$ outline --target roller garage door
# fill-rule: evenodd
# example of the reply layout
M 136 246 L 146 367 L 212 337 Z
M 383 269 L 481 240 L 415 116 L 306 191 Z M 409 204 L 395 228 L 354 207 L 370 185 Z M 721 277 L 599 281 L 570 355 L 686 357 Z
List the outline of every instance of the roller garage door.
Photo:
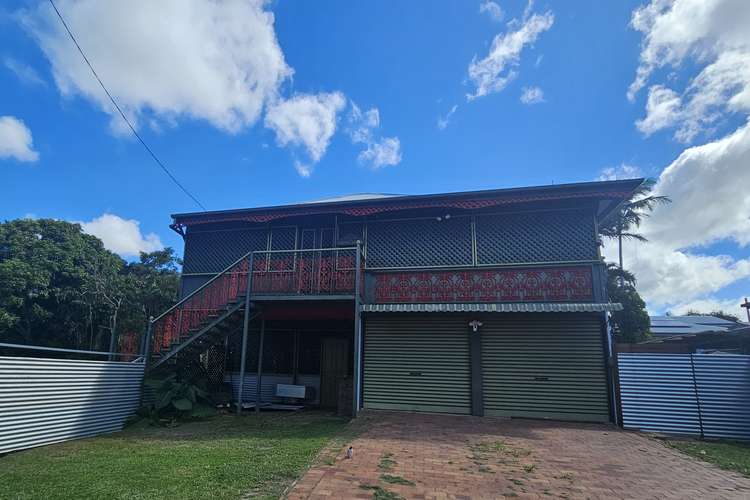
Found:
M 607 385 L 600 315 L 571 313 L 542 313 L 538 314 L 499 314 L 483 318 L 482 337 L 483 402 L 485 415 L 493 415 L 605 422 L 609 421 Z
M 370 315 L 365 319 L 363 398 L 364 408 L 407 410 L 467 414 L 471 412 L 470 389 L 469 338 L 466 318 L 460 315 L 444 314 L 419 314 L 399 313 Z

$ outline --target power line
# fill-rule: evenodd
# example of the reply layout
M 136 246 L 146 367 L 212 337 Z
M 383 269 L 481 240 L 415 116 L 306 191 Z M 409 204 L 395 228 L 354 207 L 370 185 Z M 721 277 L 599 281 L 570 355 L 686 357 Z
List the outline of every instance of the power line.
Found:
M 90 62 L 65 21 L 53 0 L 48 0 L 53 8 L 62 24 L 84 60 L 94 76 L 122 118 L 126 123 L 134 135 L 139 141 L 158 165 L 180 189 L 198 205 L 204 212 L 208 209 L 189 191 L 185 188 L 161 161 L 138 133 L 115 100 L 102 81 Z

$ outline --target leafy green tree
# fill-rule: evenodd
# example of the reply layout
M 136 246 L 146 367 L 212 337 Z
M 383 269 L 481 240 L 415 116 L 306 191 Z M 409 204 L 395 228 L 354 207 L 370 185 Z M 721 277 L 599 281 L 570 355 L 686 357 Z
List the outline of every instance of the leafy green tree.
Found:
M 700 312 L 696 310 L 690 309 L 684 314 L 686 315 L 707 316 L 711 316 L 729 321 L 736 322 L 740 322 L 739 316 L 731 313 L 726 312 L 722 310 L 717 310 L 706 313 Z
M 643 341 L 650 337 L 650 320 L 645 303 L 636 290 L 636 279 L 633 274 L 610 263 L 607 267 L 607 289 L 610 301 L 623 304 L 623 310 L 612 312 L 612 322 L 615 333 L 621 342 L 635 343 Z
M 50 219 L 24 219 L 0 223 L 0 341 L 25 344 L 105 350 L 115 342 L 118 332 L 134 332 L 138 335 L 145 330 L 148 316 L 157 314 L 171 305 L 177 297 L 180 263 L 170 248 L 155 252 L 141 254 L 139 261 L 129 263 L 106 249 L 98 238 L 83 233 L 79 225 Z
M 48 219 L 33 220 L 23 219 L 0 224 L 0 319 L 0 337 L 7 341 L 62 346 L 82 346 L 87 321 L 101 313 L 100 304 L 88 300 L 84 293 L 85 286 L 89 279 L 87 269 L 96 261 L 103 272 L 114 273 L 122 266 L 122 259 L 104 249 L 101 241 L 92 236 L 82 233 L 79 225 Z

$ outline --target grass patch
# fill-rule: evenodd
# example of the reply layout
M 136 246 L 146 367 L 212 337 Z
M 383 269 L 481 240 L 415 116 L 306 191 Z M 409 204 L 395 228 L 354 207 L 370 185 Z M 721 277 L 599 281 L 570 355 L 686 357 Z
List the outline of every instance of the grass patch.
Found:
M 692 440 L 670 440 L 666 442 L 669 446 L 687 454 L 716 465 L 723 469 L 735 471 L 744 475 L 750 477 L 750 445 L 736 442 L 716 442 Z
M 382 455 L 379 462 L 378 467 L 381 471 L 391 471 L 397 463 L 392 457 L 394 456 L 390 453 L 385 453 L 387 454 Z
M 382 474 L 379 478 L 383 481 L 390 484 L 396 484 L 414 486 L 415 483 L 400 476 L 386 474 Z
M 388 490 L 377 485 L 360 484 L 360 489 L 369 490 L 373 491 L 373 500 L 404 500 L 402 496 L 394 492 Z
M 575 479 L 575 475 L 573 473 L 569 472 L 565 472 L 555 477 L 558 479 L 572 481 Z
M 326 443 L 345 428 L 346 420 L 317 412 L 305 412 L 296 414 L 268 414 L 243 416 L 223 415 L 170 428 L 153 427 L 143 420 L 118 433 L 37 448 L 0 457 L 0 499 L 65 499 L 73 497 L 80 499 L 148 499 L 155 498 L 208 499 L 214 500 L 235 499 L 248 495 L 259 498 L 278 498 L 287 486 L 306 469 Z
M 536 467 L 536 465 L 532 463 L 533 464 L 527 464 L 523 466 L 523 468 L 526 473 L 530 473 L 534 471 Z

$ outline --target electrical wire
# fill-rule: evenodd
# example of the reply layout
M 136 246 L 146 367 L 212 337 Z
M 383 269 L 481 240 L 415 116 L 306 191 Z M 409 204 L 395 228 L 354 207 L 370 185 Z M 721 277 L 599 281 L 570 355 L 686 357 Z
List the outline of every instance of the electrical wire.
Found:
M 208 210 L 186 187 L 184 187 L 156 155 L 139 134 L 124 113 L 118 104 L 104 84 L 87 57 L 55 4 L 53 0 L 48 0 L 62 24 L 81 55 L 83 59 L 117 111 L 135 136 L 157 164 L 178 187 L 200 207 L 204 211 Z

